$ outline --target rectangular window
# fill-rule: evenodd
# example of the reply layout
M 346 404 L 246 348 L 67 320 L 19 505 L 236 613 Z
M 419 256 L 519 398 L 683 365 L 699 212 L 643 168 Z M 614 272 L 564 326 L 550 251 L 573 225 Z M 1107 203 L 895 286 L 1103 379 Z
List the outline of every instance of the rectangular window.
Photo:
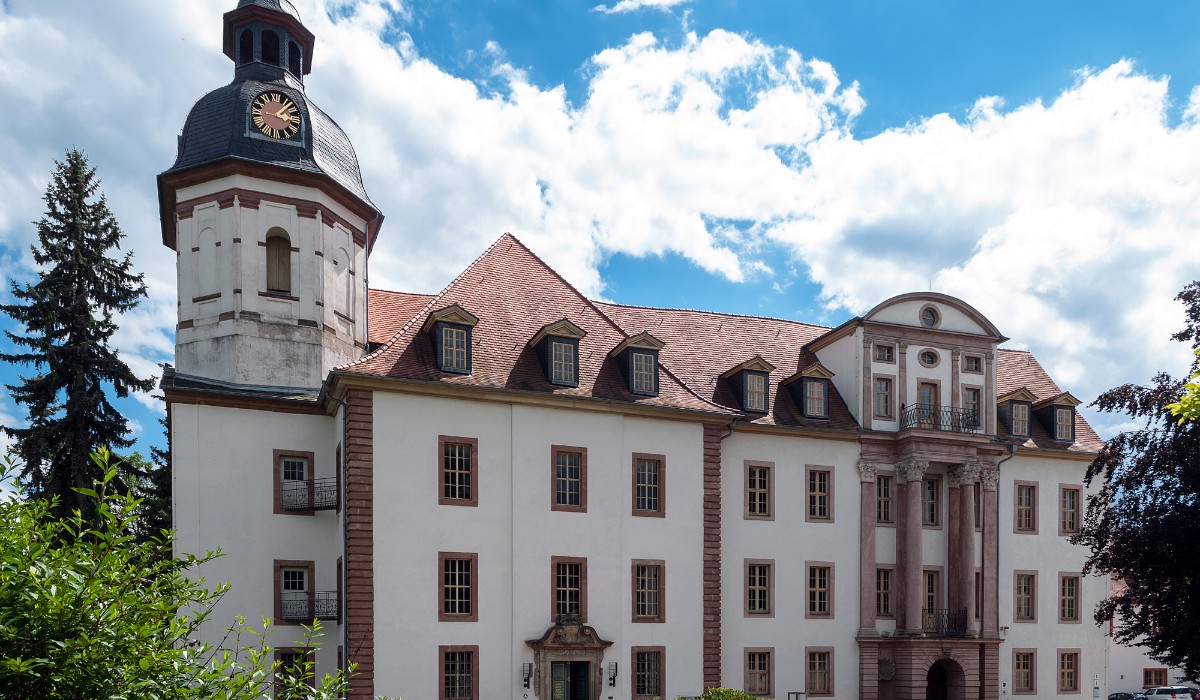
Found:
M 630 357 L 631 391 L 636 394 L 647 395 L 657 395 L 657 363 L 655 353 L 630 350 Z
M 442 362 L 441 371 L 466 374 L 470 372 L 468 336 L 468 331 L 466 327 L 443 325 L 441 329 L 441 356 Z
M 439 700 L 479 700 L 478 663 L 478 645 L 469 646 L 439 646 L 439 655 L 441 659 L 441 681 L 439 691 Z
M 874 413 L 876 417 L 889 419 L 893 418 L 892 401 L 893 392 L 892 389 L 892 380 L 889 378 L 876 378 L 874 382 Z
M 831 617 L 833 613 L 833 564 L 822 562 L 816 563 L 806 562 L 807 576 L 807 604 L 806 617 Z
M 941 523 L 940 512 L 940 478 L 927 478 L 922 480 L 922 506 L 921 517 L 923 526 L 939 527 Z
M 438 441 L 441 464 L 439 505 L 478 506 L 478 500 L 476 485 L 476 463 L 478 440 L 473 438 L 440 435 Z
M 656 700 L 664 696 L 665 656 L 665 647 L 631 647 L 633 673 L 632 678 L 632 700 Z
M 1013 686 L 1014 694 L 1036 694 L 1036 651 L 1032 649 L 1013 649 Z
M 932 611 L 940 609 L 941 594 L 940 583 L 940 571 L 934 570 L 925 570 L 923 573 L 923 606 L 926 611 Z
M 1036 622 L 1036 572 L 1015 572 L 1014 595 L 1014 620 L 1020 622 Z
M 632 564 L 631 574 L 633 586 L 633 622 L 665 622 L 665 603 L 664 599 L 665 585 L 664 562 L 660 560 L 635 560 Z
M 894 523 L 893 506 L 893 476 L 889 475 L 877 475 L 876 479 L 877 495 L 877 523 Z
M 281 450 L 273 450 L 272 465 L 274 488 L 274 501 L 273 514 L 313 515 L 313 487 L 314 453 L 305 451 Z
M 818 648 L 806 647 L 806 669 L 805 682 L 807 694 L 811 696 L 826 696 L 833 695 L 833 648 Z
M 1081 579 L 1079 575 L 1067 574 L 1059 574 L 1059 622 L 1079 622 L 1079 600 Z
M 1167 673 L 1168 669 L 1164 668 L 1143 668 L 1143 688 L 1147 688 L 1168 685 L 1168 680 Z
M 745 371 L 743 375 L 744 389 L 744 409 L 747 411 L 765 413 L 767 409 L 767 375 L 759 372 Z
M 309 560 L 273 560 L 274 578 L 274 620 L 276 625 L 288 625 L 311 624 L 316 616 L 314 588 L 314 562 Z
M 587 562 L 586 558 L 552 557 L 553 618 L 568 615 L 578 615 L 583 622 L 587 620 L 587 597 L 586 593 L 587 577 Z
M 638 516 L 665 517 L 665 502 L 664 498 L 665 480 L 665 456 L 634 453 L 633 458 L 633 495 L 632 514 Z
M 772 666 L 773 648 L 752 648 L 745 650 L 745 692 L 756 697 L 773 697 L 773 675 Z
M 1015 513 L 1014 531 L 1020 533 L 1037 533 L 1037 484 L 1030 482 L 1022 482 L 1018 481 L 1015 485 Z
M 773 466 L 769 464 L 746 462 L 745 467 L 746 503 L 744 517 L 748 519 L 761 519 L 768 520 L 773 519 Z
M 1010 431 L 1013 436 L 1026 437 L 1030 436 L 1030 427 L 1029 420 L 1030 406 L 1026 403 L 1013 402 L 1011 405 L 1011 429 Z
M 893 569 L 877 569 L 876 574 L 876 614 L 880 617 L 891 617 L 894 615 L 893 610 L 893 588 L 892 583 L 893 573 Z
M 1071 535 L 1079 532 L 1079 519 L 1082 491 L 1081 487 L 1073 486 L 1060 486 L 1060 508 L 1059 535 Z
M 554 445 L 551 449 L 552 453 L 552 500 L 551 509 L 561 511 L 587 512 L 587 471 L 586 448 Z
M 566 386 L 578 386 L 577 371 L 577 345 L 573 342 L 550 338 L 549 343 L 550 353 L 551 383 Z
M 281 695 L 289 685 L 287 679 L 293 678 L 302 679 L 311 685 L 315 679 L 314 660 L 310 649 L 306 654 L 306 649 L 293 647 L 278 647 L 274 649 L 275 668 L 275 689 L 277 696 Z
M 1074 441 L 1074 410 L 1069 407 L 1060 407 L 1055 408 L 1055 434 L 1056 440 L 1063 441 Z
M 965 372 L 978 373 L 982 373 L 982 358 L 977 356 L 964 356 L 964 365 L 963 369 Z
M 875 361 L 891 363 L 895 361 L 895 345 L 875 344 Z
M 746 559 L 744 563 L 746 588 L 745 616 L 772 616 L 773 610 L 773 560 L 762 560 Z
M 1080 654 L 1078 650 L 1058 650 L 1058 691 L 1074 693 L 1080 691 L 1080 670 L 1079 666 Z
M 439 621 L 449 622 L 478 620 L 476 605 L 478 585 L 477 578 L 477 567 L 478 555 L 474 553 L 439 552 L 439 566 L 441 578 Z
M 824 379 L 805 379 L 803 384 L 804 388 L 805 406 L 804 414 L 808 417 L 824 418 L 828 416 L 827 383 Z
M 806 467 L 807 473 L 808 507 L 806 521 L 833 521 L 832 498 L 832 474 L 830 470 L 815 468 L 810 466 Z

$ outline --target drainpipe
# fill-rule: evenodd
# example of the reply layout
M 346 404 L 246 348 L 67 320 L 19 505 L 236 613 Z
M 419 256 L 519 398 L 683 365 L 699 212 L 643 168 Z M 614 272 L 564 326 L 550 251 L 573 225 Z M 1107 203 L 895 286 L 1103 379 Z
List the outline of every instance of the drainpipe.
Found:
M 998 438 L 995 439 L 1007 445 L 1009 454 L 998 462 L 995 465 L 997 473 L 997 494 L 995 507 L 996 515 L 996 536 L 999 540 L 1000 522 L 1000 492 L 999 479 L 1000 465 L 1010 460 L 1015 456 L 1018 444 L 1014 442 L 1003 441 Z M 1000 588 L 998 580 L 995 592 L 995 606 L 997 613 L 999 617 L 999 596 Z M 1002 549 L 997 545 L 997 560 L 996 564 L 998 572 L 1001 570 L 1000 561 L 1002 554 Z M 999 621 L 997 619 L 997 633 L 1001 632 Z

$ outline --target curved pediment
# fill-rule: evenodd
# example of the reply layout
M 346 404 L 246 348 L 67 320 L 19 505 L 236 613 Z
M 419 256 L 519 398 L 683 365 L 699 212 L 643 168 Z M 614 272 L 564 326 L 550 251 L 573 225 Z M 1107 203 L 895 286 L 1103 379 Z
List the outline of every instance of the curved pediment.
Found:
M 557 619 L 556 624 L 547 629 L 541 638 L 532 640 L 526 640 L 526 644 L 536 651 L 577 650 L 590 650 L 601 651 L 612 645 L 612 641 L 603 640 L 592 627 L 582 623 L 581 618 L 577 615 L 562 615 Z
M 988 337 L 997 342 L 1008 340 L 983 314 L 967 303 L 949 295 L 932 292 L 913 292 L 893 297 L 879 304 L 862 316 L 862 321 L 947 331 Z M 935 315 L 931 318 L 924 316 L 925 309 L 932 309 Z

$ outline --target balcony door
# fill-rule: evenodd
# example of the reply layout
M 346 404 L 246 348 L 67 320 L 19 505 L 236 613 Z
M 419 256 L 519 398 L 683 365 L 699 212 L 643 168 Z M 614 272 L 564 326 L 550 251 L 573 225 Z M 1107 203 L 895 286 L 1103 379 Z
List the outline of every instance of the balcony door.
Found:
M 918 387 L 918 424 L 924 428 L 936 427 L 939 407 L 938 384 L 926 382 L 919 382 Z

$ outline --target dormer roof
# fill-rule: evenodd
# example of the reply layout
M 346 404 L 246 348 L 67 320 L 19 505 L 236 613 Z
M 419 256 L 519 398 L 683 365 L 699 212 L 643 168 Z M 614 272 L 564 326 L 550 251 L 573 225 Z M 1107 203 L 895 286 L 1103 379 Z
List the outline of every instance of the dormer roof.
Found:
M 422 332 L 429 332 L 437 322 L 475 327 L 478 323 L 479 319 L 456 303 L 443 308 L 430 312 L 422 328 Z
M 804 378 L 832 379 L 836 374 L 822 365 L 819 361 L 814 361 L 799 371 L 781 381 L 781 385 L 787 385 Z
M 754 357 L 728 370 L 720 376 L 725 379 L 732 377 L 743 371 L 754 371 L 768 373 L 768 374 L 776 369 L 774 365 L 764 359 L 759 355 L 755 355 Z
M 665 347 L 665 343 L 654 336 L 647 331 L 643 331 L 635 335 L 628 337 L 623 340 L 609 353 L 610 357 L 616 357 L 629 348 L 634 348 L 658 351 Z
M 1082 402 L 1068 392 L 1063 392 L 1054 396 L 1044 398 L 1036 401 L 1033 405 L 1033 409 L 1036 410 L 1054 405 L 1074 407 L 1079 405 Z
M 998 403 L 1004 403 L 1010 401 L 1034 402 L 1038 400 L 1037 396 L 1024 387 L 1020 387 L 996 398 Z
M 586 336 L 586 332 L 568 319 L 564 318 L 557 321 L 547 324 L 540 329 L 529 342 L 529 346 L 535 346 L 544 340 L 548 336 L 581 339 Z

